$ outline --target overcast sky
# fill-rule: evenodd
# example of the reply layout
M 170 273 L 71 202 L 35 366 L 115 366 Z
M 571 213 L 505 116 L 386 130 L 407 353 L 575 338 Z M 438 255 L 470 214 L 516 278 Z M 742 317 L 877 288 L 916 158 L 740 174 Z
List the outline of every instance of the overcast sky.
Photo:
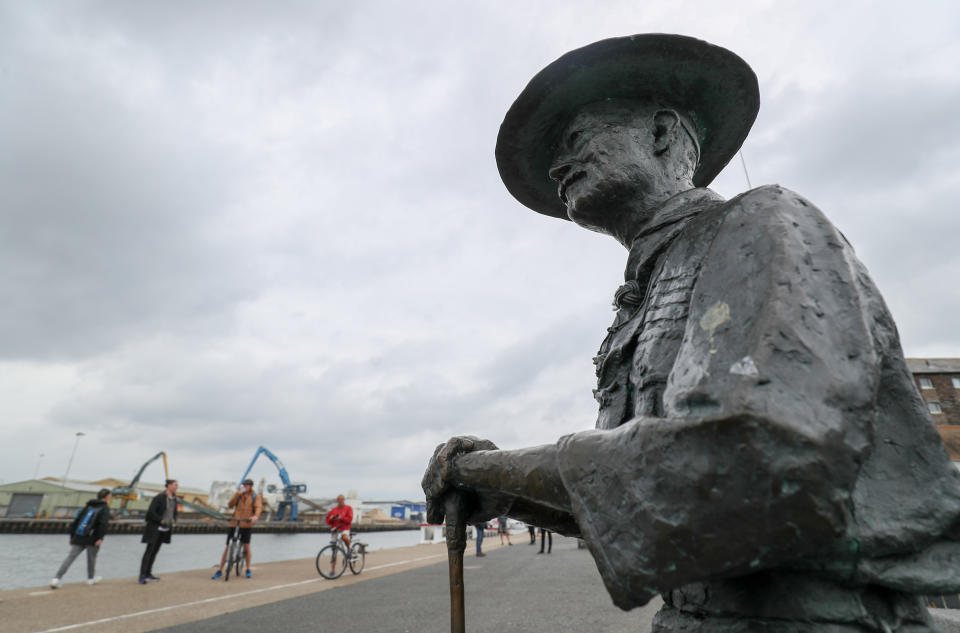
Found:
M 743 151 L 753 185 L 780 183 L 816 203 L 847 236 L 873 275 L 897 320 L 907 356 L 960 356 L 957 290 L 960 182 L 960 2 L 559 2 L 22 2 L 0 0 L 0 433 L 0 482 L 64 474 L 77 431 L 83 432 L 70 475 L 78 479 L 129 478 L 152 454 L 167 451 L 172 475 L 194 488 L 238 478 L 260 444 L 269 447 L 314 497 L 355 489 L 362 498 L 423 498 L 418 483 L 432 448 L 452 434 L 480 434 L 506 449 L 548 442 L 594 425 L 592 358 L 612 318 L 610 300 L 621 279 L 626 252 L 613 240 L 531 212 L 511 198 L 499 180 L 492 151 L 503 114 L 532 75 L 562 53 L 601 38 L 647 32 L 682 32 L 727 47 L 748 61 L 759 77 L 762 109 Z M 714 182 L 716 192 L 729 198 L 748 188 L 737 159 Z M 276 482 L 276 469 L 263 460 L 252 474 Z M 155 482 L 164 476 L 158 462 L 143 477 Z

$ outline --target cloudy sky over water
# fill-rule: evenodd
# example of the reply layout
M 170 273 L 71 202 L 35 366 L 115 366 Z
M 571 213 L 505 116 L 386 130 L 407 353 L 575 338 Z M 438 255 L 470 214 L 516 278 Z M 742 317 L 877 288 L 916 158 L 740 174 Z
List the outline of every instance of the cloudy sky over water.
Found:
M 63 475 L 77 432 L 83 432 L 70 475 L 77 478 L 129 477 L 160 449 L 168 453 L 172 475 L 191 487 L 239 477 L 258 446 L 265 444 L 316 497 L 354 489 L 364 498 L 420 498 L 419 480 L 432 447 L 452 434 L 481 434 L 506 449 L 547 442 L 594 424 L 593 356 L 612 317 L 610 300 L 622 277 L 625 252 L 613 240 L 525 210 L 501 185 L 492 156 L 504 112 L 535 71 L 572 48 L 603 38 L 645 32 L 681 32 L 730 48 L 751 64 L 760 79 L 761 111 L 743 152 L 753 184 L 781 183 L 815 202 L 847 236 L 876 279 L 898 322 L 908 356 L 960 356 L 960 295 L 953 280 L 960 266 L 960 68 L 960 4 L 953 2 L 518 2 L 0 2 L 0 438 L 0 482 Z M 747 189 L 743 169 L 735 159 L 712 186 L 727 198 Z M 263 461 L 253 475 L 276 481 L 276 470 Z M 162 468 L 154 464 L 144 479 L 161 480 Z

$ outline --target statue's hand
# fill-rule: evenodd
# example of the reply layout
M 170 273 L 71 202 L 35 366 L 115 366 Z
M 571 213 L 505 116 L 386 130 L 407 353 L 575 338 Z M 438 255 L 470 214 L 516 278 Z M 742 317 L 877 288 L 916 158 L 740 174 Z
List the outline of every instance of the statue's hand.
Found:
M 443 498 L 446 492 L 460 484 L 456 479 L 454 464 L 456 457 L 462 454 L 476 451 L 491 450 L 498 450 L 497 446 L 490 441 L 471 436 L 459 436 L 452 438 L 445 443 L 438 446 L 428 465 L 421 484 L 427 498 L 427 522 L 434 524 L 442 523 L 444 516 Z

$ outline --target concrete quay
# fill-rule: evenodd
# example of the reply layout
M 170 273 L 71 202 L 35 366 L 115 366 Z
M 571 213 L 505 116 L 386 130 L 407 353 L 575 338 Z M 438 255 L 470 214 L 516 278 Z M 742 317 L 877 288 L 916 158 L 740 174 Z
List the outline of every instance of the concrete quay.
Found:
M 72 519 L 14 519 L 0 518 L 0 534 L 68 534 Z M 317 521 L 301 521 L 297 522 L 283 521 L 260 521 L 252 527 L 255 533 L 327 533 L 331 530 L 325 523 Z M 223 533 L 226 520 L 202 519 L 186 519 L 177 522 L 176 532 L 181 534 L 196 533 Z M 351 527 L 356 533 L 403 530 L 419 530 L 419 524 L 414 521 L 384 523 L 358 522 Z M 110 522 L 108 528 L 108 534 L 139 534 L 143 532 L 145 522 L 141 517 L 131 519 L 117 519 Z

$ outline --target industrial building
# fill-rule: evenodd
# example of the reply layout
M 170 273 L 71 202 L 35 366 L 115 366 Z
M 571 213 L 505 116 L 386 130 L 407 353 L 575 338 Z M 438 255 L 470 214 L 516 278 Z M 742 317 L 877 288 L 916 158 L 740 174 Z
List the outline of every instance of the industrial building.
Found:
M 97 492 L 103 487 L 85 482 L 79 482 L 71 480 L 64 481 L 47 479 L 33 479 L 24 481 L 0 485 L 0 517 L 13 518 L 69 518 L 90 499 L 95 497 Z M 111 505 L 119 507 L 118 502 Z
M 908 358 L 906 361 L 909 369 L 943 440 L 953 462 L 960 462 L 960 358 Z
M 425 521 L 426 511 L 426 502 L 415 502 L 407 500 L 399 500 L 397 501 L 371 501 L 361 502 L 359 507 L 363 513 L 370 514 L 376 513 L 383 516 L 395 519 L 407 521 Z
M 49 478 L 33 479 L 0 485 L 0 517 L 11 518 L 70 518 L 103 488 L 112 488 L 127 485 L 130 481 L 111 478 L 90 482 Z M 144 515 L 152 498 L 165 488 L 163 484 L 140 482 L 137 487 L 140 498 L 127 502 L 126 511 L 133 516 Z M 178 495 L 189 501 L 206 504 L 207 491 L 180 485 Z M 110 507 L 115 512 L 119 510 L 122 501 L 114 497 Z

